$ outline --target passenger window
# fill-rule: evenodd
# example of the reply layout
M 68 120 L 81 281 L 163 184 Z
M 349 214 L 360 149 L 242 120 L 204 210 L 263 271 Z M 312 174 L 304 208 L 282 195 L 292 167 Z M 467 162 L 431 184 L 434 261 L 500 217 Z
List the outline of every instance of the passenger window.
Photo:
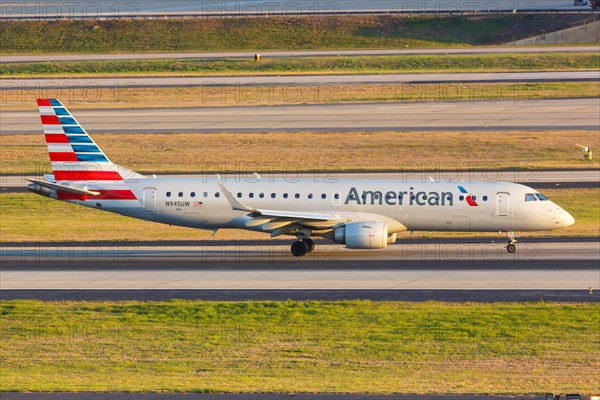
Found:
M 208 197 L 208 192 L 204 192 L 203 195 L 203 197 L 206 197 L 204 198 Z
M 166 197 L 171 197 L 171 192 L 166 192 Z
M 271 193 L 271 198 L 276 198 L 276 194 L 275 193 Z
M 313 198 L 313 194 L 311 193 L 309 193 L 308 196 L 309 199 L 312 199 Z
M 216 198 L 219 198 L 220 196 L 220 192 L 216 192 L 215 195 Z
M 535 196 L 541 201 L 548 201 L 549 199 L 545 196 L 540 193 L 535 193 Z
M 537 200 L 534 194 L 528 193 L 525 196 L 525 200 L 526 202 L 535 201 Z
M 254 193 L 250 192 L 252 193 L 249 193 L 249 198 L 253 198 L 254 197 Z
M 238 192 L 237 195 L 238 198 L 241 198 L 242 197 L 242 193 L 240 192 Z
M 482 200 L 483 198 L 483 201 L 487 201 L 488 200 L 488 196 L 483 196 Z
M 296 193 L 295 196 L 296 199 L 299 199 L 300 198 L 300 194 L 298 193 Z
M 336 200 L 340 198 L 340 197 L 339 193 L 335 193 L 334 195 L 334 199 L 336 199 Z
M 286 193 L 284 193 L 283 196 L 283 198 L 287 199 L 288 198 L 288 194 Z
M 326 197 L 326 194 L 323 193 L 321 196 L 322 199 L 326 199 L 327 195 Z
M 464 196 L 460 195 L 462 196 L 459 196 L 459 200 L 462 201 L 464 200 Z
M 190 195 L 193 199 L 195 196 L 195 192 L 191 192 Z
M 259 198 L 264 198 L 264 193 L 260 193 L 259 196 Z
M 183 192 L 179 192 L 178 195 L 179 197 L 183 197 Z

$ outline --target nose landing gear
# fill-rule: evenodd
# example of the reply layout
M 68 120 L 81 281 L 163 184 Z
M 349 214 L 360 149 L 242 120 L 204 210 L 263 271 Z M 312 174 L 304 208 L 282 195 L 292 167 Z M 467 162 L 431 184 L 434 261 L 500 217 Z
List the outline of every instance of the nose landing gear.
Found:
M 517 242 L 514 232 L 507 232 L 508 242 L 507 246 L 506 247 L 508 253 L 513 253 L 516 251 L 516 247 L 515 243 Z

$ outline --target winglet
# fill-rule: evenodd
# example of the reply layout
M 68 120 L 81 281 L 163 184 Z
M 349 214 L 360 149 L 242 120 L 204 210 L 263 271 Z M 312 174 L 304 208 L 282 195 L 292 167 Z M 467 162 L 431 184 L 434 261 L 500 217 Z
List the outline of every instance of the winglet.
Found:
M 253 212 L 257 212 L 257 210 L 242 204 L 234 198 L 234 197 L 226 188 L 223 183 L 218 183 L 218 184 L 221 189 L 221 190 L 231 205 L 232 209 L 235 210 Z

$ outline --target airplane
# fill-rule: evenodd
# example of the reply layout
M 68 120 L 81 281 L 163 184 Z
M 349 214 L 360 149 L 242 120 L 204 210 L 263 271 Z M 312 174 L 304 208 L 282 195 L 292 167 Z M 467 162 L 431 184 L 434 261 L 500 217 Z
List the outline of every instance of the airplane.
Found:
M 66 107 L 58 99 L 37 99 L 53 173 L 44 175 L 44 180 L 31 179 L 28 189 L 34 193 L 63 201 L 144 220 L 173 225 L 216 231 L 220 229 L 236 228 L 268 233 L 273 237 L 284 235 L 297 237 L 291 246 L 293 256 L 302 257 L 315 249 L 314 237 L 325 238 L 351 249 L 381 249 L 396 242 L 397 234 L 406 231 L 439 231 L 506 232 L 508 239 L 506 249 L 510 254 L 516 251 L 514 231 L 541 231 L 567 227 L 574 223 L 574 218 L 565 210 L 534 189 L 517 183 L 495 182 L 366 180 L 349 179 L 315 183 L 315 179 L 262 179 L 257 173 L 254 179 L 232 181 L 218 175 L 214 177 L 148 177 L 111 162 Z

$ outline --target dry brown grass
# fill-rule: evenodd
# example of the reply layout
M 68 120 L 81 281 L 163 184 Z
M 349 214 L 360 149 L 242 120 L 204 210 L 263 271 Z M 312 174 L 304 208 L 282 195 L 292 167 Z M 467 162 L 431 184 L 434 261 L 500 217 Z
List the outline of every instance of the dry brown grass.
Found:
M 350 132 L 260 133 L 144 134 L 97 134 L 94 138 L 111 160 L 138 172 L 151 173 L 180 172 L 228 172 L 311 171 L 345 171 L 422 170 L 522 168 L 531 169 L 553 168 L 558 169 L 599 168 L 598 156 L 593 162 L 583 161 L 581 152 L 574 144 L 579 143 L 589 146 L 595 154 L 600 154 L 600 136 L 595 132 L 581 131 L 529 132 L 384 132 Z M 30 173 L 50 168 L 43 135 L 0 135 L 3 173 Z
M 134 108 L 190 107 L 239 106 L 262 105 L 311 104 L 371 101 L 464 101 L 492 99 L 515 99 L 593 97 L 600 97 L 600 82 L 541 82 L 539 83 L 485 83 L 358 85 L 325 84 L 305 86 L 276 86 L 206 87 L 155 88 L 137 88 L 133 87 L 86 89 L 11 90 L 3 91 L 1 105 L 8 110 L 28 110 L 35 106 L 35 101 L 37 97 L 59 98 L 64 99 L 64 104 L 72 109 L 88 109 L 129 107 Z

